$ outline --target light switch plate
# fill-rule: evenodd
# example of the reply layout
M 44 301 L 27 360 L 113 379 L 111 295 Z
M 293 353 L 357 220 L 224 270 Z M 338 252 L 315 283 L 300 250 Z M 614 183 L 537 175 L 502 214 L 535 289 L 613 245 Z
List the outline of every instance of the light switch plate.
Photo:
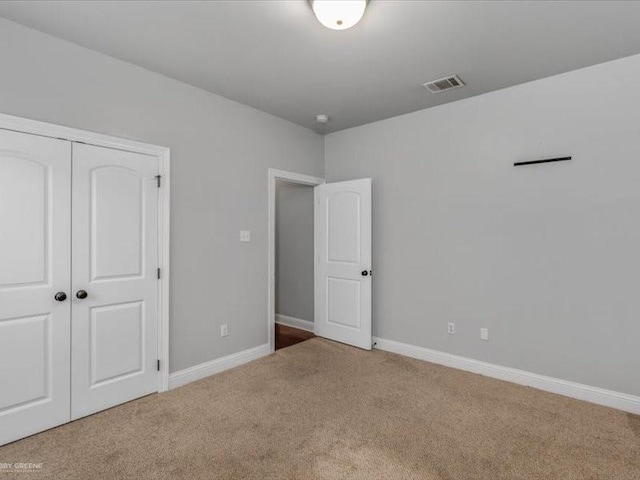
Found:
M 488 328 L 481 328 L 481 337 L 480 335 L 481 340 L 489 341 L 489 332 Z
M 243 242 L 250 242 L 251 240 L 251 238 L 250 231 L 240 231 L 240 241 Z

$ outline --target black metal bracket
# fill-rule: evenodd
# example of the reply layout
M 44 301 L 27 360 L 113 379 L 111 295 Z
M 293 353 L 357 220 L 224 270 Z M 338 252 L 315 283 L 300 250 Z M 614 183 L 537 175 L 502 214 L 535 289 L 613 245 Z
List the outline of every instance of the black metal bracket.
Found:
M 547 159 L 543 159 L 530 161 L 516 162 L 512 165 L 516 166 L 519 166 L 536 164 L 547 163 L 572 160 L 570 159 L 572 159 L 572 156 L 562 157 Z

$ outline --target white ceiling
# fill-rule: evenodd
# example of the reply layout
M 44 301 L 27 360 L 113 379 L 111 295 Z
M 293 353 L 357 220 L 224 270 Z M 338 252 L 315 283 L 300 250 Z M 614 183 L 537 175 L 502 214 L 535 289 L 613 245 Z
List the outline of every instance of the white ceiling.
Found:
M 640 2 L 591 1 L 545 2 L 515 1 L 445 2 L 371 0 L 361 24 L 347 31 L 329 31 L 316 21 L 306 0 L 272 1 L 235 1 L 199 2 L 175 1 L 59 1 L 55 2 L 23 1 L 0 2 L 0 16 L 197 86 L 324 133 L 334 131 L 425 108 L 640 52 Z M 440 94 L 431 94 L 420 84 L 456 72 L 469 86 Z M 315 123 L 315 115 L 328 114 L 332 120 L 324 126 Z

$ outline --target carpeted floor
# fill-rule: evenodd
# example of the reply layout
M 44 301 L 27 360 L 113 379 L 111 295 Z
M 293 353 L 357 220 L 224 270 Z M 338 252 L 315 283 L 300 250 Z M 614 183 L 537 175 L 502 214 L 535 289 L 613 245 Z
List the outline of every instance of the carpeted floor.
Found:
M 164 394 L 149 396 L 0 448 L 0 462 L 43 462 L 40 473 L 0 473 L 0 479 L 27 478 L 64 480 L 171 479 L 345 479 L 382 480 L 405 479 L 473 480 L 528 479 L 561 480 L 640 480 L 640 417 L 520 386 L 378 351 L 367 352 L 317 338 L 280 350 L 273 355 Z

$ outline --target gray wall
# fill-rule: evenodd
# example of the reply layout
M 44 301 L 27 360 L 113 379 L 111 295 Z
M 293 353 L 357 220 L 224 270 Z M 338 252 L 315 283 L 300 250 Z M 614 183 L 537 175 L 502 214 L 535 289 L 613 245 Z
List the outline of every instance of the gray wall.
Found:
M 171 147 L 172 190 L 170 370 L 175 371 L 267 342 L 267 191 L 269 167 L 322 176 L 323 170 L 322 138 L 311 131 L 251 108 L 117 60 L 0 19 L 0 57 L 2 61 L 0 80 L 0 112 Z M 247 229 L 252 233 L 252 243 L 239 243 L 239 231 Z M 229 324 L 229 337 L 220 338 L 219 327 L 223 323 Z
M 635 56 L 325 136 L 326 177 L 328 181 L 373 177 L 373 203 L 374 335 L 507 366 L 640 396 L 640 170 L 640 56 Z M 571 162 L 515 168 L 512 162 L 567 155 L 575 157 Z M 489 342 L 480 341 L 480 327 L 490 328 Z M 456 322 L 456 335 L 446 335 L 447 322 Z
M 276 313 L 308 321 L 313 321 L 314 315 L 314 190 L 312 186 L 302 185 L 278 180 L 276 184 Z

